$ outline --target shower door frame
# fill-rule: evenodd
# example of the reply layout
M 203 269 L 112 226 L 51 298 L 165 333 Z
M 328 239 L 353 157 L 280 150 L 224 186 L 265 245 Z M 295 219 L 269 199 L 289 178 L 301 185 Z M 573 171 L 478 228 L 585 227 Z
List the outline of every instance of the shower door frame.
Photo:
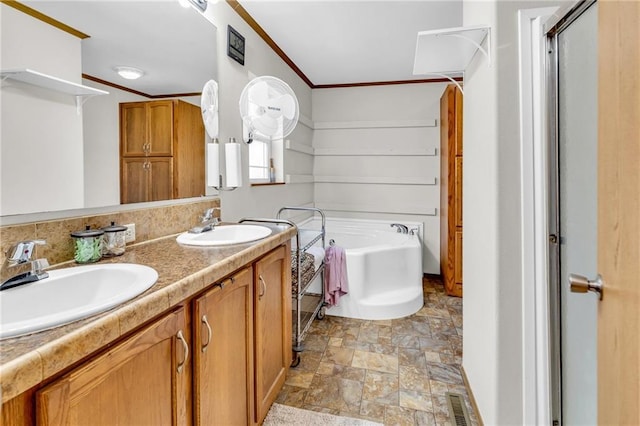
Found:
M 559 116 L 558 105 L 559 97 L 558 88 L 559 73 L 558 36 L 588 9 L 595 4 L 597 0 L 581 0 L 573 5 L 564 13 L 560 14 L 555 20 L 551 20 L 545 24 L 545 32 L 548 55 L 546 71 L 547 100 L 548 112 L 547 122 L 548 136 L 548 217 L 549 245 L 548 249 L 549 259 L 548 263 L 550 332 L 550 355 L 551 384 L 550 388 L 551 412 L 554 426 L 559 426 L 563 424 L 562 400 L 562 327 L 560 259 L 560 234 L 559 161 Z

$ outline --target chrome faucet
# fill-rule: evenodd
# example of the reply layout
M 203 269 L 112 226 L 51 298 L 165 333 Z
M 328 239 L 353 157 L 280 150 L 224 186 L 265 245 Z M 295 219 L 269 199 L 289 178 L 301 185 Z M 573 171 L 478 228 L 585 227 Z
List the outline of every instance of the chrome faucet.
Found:
M 29 240 L 27 241 L 21 241 L 11 246 L 6 252 L 6 258 L 0 272 L 0 279 L 2 279 L 2 284 L 0 284 L 0 291 L 47 278 L 49 274 L 43 270 L 50 266 L 46 258 L 32 260 L 36 245 L 46 245 L 46 240 Z M 30 270 L 25 272 L 26 267 L 30 267 Z
M 407 226 L 402 224 L 394 223 L 389 226 L 394 227 L 398 228 L 397 229 L 397 233 L 407 234 L 409 231 Z
M 220 211 L 220 207 L 213 207 L 215 208 L 210 208 L 206 210 L 202 216 L 200 216 L 201 222 L 199 226 L 192 227 L 189 231 L 189 233 L 200 233 L 207 232 L 213 230 L 215 226 L 216 226 L 220 223 L 218 218 L 213 215 L 216 210 Z

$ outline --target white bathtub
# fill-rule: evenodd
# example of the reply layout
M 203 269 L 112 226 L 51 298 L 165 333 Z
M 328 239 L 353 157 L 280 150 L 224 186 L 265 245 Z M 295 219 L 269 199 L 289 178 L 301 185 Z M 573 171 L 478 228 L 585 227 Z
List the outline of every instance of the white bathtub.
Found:
M 422 233 L 422 223 L 397 221 L 411 228 L 418 228 L 417 235 L 401 234 L 390 226 L 393 221 L 380 221 L 328 218 L 326 222 L 326 244 L 328 248 L 330 240 L 334 240 L 336 245 L 346 249 L 349 293 L 341 298 L 338 305 L 327 309 L 326 313 L 330 315 L 372 320 L 394 319 L 410 315 L 421 309 L 423 305 L 422 270 L 422 245 L 419 237 Z M 316 218 L 300 223 L 302 244 L 312 238 L 312 233 L 304 229 L 320 229 L 321 220 Z M 320 281 L 314 284 L 320 292 Z

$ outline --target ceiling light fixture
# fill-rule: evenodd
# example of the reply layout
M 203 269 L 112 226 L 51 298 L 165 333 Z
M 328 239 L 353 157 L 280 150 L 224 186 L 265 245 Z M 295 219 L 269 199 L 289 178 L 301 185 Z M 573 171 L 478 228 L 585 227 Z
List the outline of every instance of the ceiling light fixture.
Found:
M 145 73 L 141 70 L 137 68 L 125 66 L 118 66 L 113 69 L 122 77 L 129 80 L 134 80 L 142 77 Z
M 207 0 L 178 0 L 179 3 L 182 7 L 187 8 L 190 6 L 194 6 L 202 12 L 206 12 L 205 11 L 207 7 Z

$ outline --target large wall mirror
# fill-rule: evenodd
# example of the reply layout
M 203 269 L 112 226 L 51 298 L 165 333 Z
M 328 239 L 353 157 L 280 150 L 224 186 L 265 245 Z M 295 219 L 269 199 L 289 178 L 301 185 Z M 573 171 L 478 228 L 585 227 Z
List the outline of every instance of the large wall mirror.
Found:
M 120 103 L 144 102 L 162 99 L 178 99 L 199 107 L 202 87 L 210 79 L 218 80 L 216 42 L 217 29 L 207 17 L 193 7 L 183 8 L 177 0 L 115 1 L 84 0 L 68 1 L 25 0 L 19 3 L 85 34 L 88 38 L 80 38 L 67 34 L 50 36 L 50 31 L 64 33 L 30 14 L 2 4 L 2 68 L 28 68 L 105 91 L 110 94 L 86 99 L 78 113 L 72 96 L 64 96 L 7 78 L 2 84 L 2 171 L 0 216 L 120 205 Z M 142 77 L 135 80 L 124 79 L 115 71 L 119 66 L 134 67 L 144 72 Z M 29 56 L 24 54 L 32 46 L 40 51 Z M 80 170 L 66 180 L 62 178 L 71 170 Z M 81 140 L 77 146 L 70 148 L 75 138 Z M 16 175 L 16 170 L 25 170 L 24 176 Z M 79 43 L 78 51 L 74 52 L 74 43 Z M 65 111 L 70 111 L 62 118 L 57 116 Z M 203 158 L 189 160 L 205 162 Z M 204 134 L 201 141 L 204 150 Z

